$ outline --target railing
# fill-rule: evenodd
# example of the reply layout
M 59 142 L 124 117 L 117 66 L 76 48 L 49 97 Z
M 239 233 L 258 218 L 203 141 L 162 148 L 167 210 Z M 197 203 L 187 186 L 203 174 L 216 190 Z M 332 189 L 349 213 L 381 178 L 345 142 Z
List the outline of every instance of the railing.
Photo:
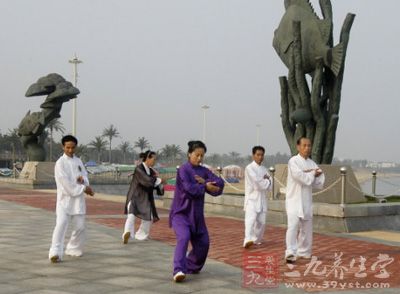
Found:
M 340 183 L 341 185 L 341 198 L 340 205 L 343 206 L 346 202 L 346 197 L 347 193 L 346 188 L 348 184 L 353 188 L 361 193 L 365 196 L 374 198 L 380 203 L 387 202 L 387 198 L 397 196 L 400 191 L 400 187 L 393 184 L 377 177 L 377 172 L 375 171 L 372 172 L 372 193 L 370 194 L 366 193 L 356 184 L 350 181 L 347 176 L 347 167 L 340 167 L 340 176 L 327 187 L 322 190 L 313 193 L 312 196 L 317 196 L 322 194 L 332 189 Z M 377 180 L 387 184 L 393 185 L 397 189 L 391 193 L 384 195 L 376 195 L 376 184 Z M 270 166 L 269 170 L 271 177 L 272 192 L 271 193 L 271 199 L 275 201 L 275 186 L 279 184 L 280 188 L 286 189 L 286 185 L 281 182 L 275 175 L 275 168 Z M 230 183 L 219 173 L 219 175 L 225 182 L 225 184 L 234 190 L 239 192 L 244 193 L 245 191 L 234 186 Z

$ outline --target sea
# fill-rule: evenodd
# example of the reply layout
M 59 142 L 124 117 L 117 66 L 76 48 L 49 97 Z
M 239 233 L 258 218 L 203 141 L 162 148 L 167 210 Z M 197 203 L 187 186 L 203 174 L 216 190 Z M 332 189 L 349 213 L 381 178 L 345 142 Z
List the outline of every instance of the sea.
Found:
M 395 195 L 399 196 L 400 194 L 400 175 L 391 177 L 379 177 L 379 175 L 377 176 L 376 185 L 376 194 L 379 195 Z M 372 193 L 372 179 L 361 184 L 361 188 L 365 193 L 370 194 Z

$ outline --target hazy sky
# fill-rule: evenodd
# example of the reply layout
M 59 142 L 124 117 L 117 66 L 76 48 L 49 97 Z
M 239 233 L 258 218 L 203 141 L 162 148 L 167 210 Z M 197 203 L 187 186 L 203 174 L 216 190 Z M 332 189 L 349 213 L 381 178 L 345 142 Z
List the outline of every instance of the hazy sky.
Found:
M 72 67 L 68 62 L 75 52 L 84 63 L 79 66 L 78 127 L 77 135 L 82 143 L 88 143 L 112 122 L 118 129 L 122 138 L 114 141 L 117 145 L 122 140 L 133 142 L 140 136 L 148 138 L 153 148 L 158 149 L 167 144 L 178 144 L 185 150 L 188 139 L 202 138 L 202 105 L 206 104 L 212 106 L 207 112 L 207 144 L 210 152 L 226 153 L 234 150 L 245 155 L 256 142 L 256 125 L 261 124 L 261 143 L 266 146 L 268 153 L 289 152 L 280 121 L 280 91 L 278 77 L 288 73 L 272 47 L 273 33 L 284 13 L 283 0 L 166 0 L 70 1 L 40 0 L 30 1 L 0 0 L 0 56 L 1 104 L 0 129 L 2 133 L 17 126 L 27 110 L 38 111 L 44 97 L 24 98 L 27 88 L 40 77 L 55 71 L 72 82 Z M 341 158 L 400 161 L 398 157 L 400 138 L 395 128 L 400 125 L 400 101 L 396 88 L 399 78 L 400 25 L 396 23 L 400 6 L 399 0 L 333 0 L 335 44 L 347 12 L 357 14 L 351 33 L 342 93 L 342 99 L 336 146 L 335 156 Z M 61 120 L 69 132 L 72 124 L 71 102 L 63 105 Z M 313 0 L 314 6 L 319 13 L 318 1 Z

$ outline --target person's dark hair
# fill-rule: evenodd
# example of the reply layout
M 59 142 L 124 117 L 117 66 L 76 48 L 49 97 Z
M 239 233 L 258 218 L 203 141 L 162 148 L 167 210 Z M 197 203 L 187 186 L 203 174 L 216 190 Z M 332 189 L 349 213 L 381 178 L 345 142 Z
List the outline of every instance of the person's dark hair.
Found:
M 63 146 L 64 146 L 66 142 L 74 142 L 76 146 L 77 144 L 78 146 L 78 142 L 77 138 L 71 135 L 67 135 L 61 138 L 63 139 L 61 141 Z
M 297 145 L 300 145 L 302 139 L 303 140 L 304 139 L 312 141 L 310 139 L 304 136 L 303 136 L 299 138 L 298 138 L 296 142 Z
M 206 146 L 203 142 L 198 140 L 199 141 L 189 141 L 188 144 L 188 153 L 192 153 L 195 149 L 199 148 L 203 148 L 206 154 L 207 150 Z
M 148 150 L 144 152 L 139 154 L 139 157 L 143 160 L 141 161 L 145 161 L 149 158 L 153 158 L 152 157 L 157 154 L 153 151 L 149 150 Z
M 265 148 L 261 146 L 254 146 L 252 149 L 252 154 L 255 155 L 255 153 L 259 150 L 263 152 L 264 155 L 265 153 Z

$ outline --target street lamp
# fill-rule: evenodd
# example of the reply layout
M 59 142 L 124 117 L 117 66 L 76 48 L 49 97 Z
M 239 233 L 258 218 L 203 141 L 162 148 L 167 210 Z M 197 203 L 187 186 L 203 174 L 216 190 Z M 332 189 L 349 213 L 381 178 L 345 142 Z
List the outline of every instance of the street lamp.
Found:
M 77 66 L 79 64 L 83 62 L 77 58 L 76 54 L 75 54 L 73 59 L 69 60 L 69 64 L 70 62 L 73 66 L 74 88 L 75 87 L 77 87 L 77 77 L 78 79 Z M 77 108 L 76 99 L 75 97 L 72 101 L 73 105 L 72 114 L 72 135 L 76 136 L 76 116 Z
M 256 135 L 256 139 L 257 145 L 260 145 L 260 129 L 261 125 L 259 124 L 257 124 L 256 127 L 257 128 Z
M 210 108 L 211 107 L 207 105 L 203 105 L 201 108 L 203 109 L 203 140 L 204 144 L 206 140 L 206 110 Z

